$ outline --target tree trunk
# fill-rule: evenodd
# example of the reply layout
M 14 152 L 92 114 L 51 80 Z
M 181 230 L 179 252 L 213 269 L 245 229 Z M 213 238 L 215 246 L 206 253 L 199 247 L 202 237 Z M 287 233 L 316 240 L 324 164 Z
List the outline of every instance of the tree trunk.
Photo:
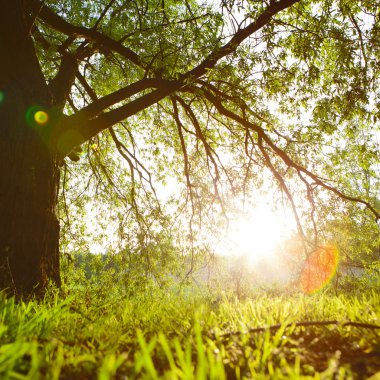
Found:
M 39 118 L 36 114 L 37 106 L 51 109 L 52 99 L 39 65 L 29 33 L 32 18 L 24 14 L 21 0 L 0 0 L 1 9 L 0 16 L 0 174 L 0 289 L 7 289 L 20 296 L 35 294 L 42 295 L 50 279 L 60 285 L 59 260 L 59 225 L 56 215 L 56 211 L 59 181 L 59 170 L 58 161 L 49 147 L 49 136 L 52 126 L 52 120 L 45 120 L 46 113 Z

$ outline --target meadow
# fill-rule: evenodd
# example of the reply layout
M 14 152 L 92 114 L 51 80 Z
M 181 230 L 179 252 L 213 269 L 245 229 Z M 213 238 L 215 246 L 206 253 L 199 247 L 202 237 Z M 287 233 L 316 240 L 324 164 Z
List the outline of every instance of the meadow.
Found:
M 108 281 L 89 281 L 80 285 L 67 284 L 59 291 L 52 289 L 44 300 L 17 301 L 2 294 L 0 301 L 0 379 L 18 379 L 65 379 L 69 380 L 82 379 L 216 379 L 378 379 L 380 368 L 380 296 L 374 289 L 356 295 L 334 294 L 328 290 L 312 295 L 254 291 L 239 301 L 232 293 L 222 291 L 218 293 L 197 287 L 185 286 L 160 287 L 153 283 L 127 290 L 109 277 Z

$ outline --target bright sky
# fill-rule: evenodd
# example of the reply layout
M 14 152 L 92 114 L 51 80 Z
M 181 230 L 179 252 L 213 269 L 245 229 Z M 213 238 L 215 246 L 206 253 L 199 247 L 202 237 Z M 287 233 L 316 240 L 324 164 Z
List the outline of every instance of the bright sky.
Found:
M 227 233 L 218 243 L 216 249 L 217 253 L 224 255 L 242 255 L 246 256 L 250 264 L 254 264 L 264 259 L 270 259 L 275 257 L 275 251 L 296 229 L 294 218 L 288 210 L 284 209 L 274 210 L 264 201 L 257 206 L 248 209 L 240 216 L 231 221 Z
M 266 206 L 260 206 L 253 209 L 246 215 L 232 224 L 231 232 L 229 238 L 233 244 L 235 244 L 237 249 L 239 249 L 253 260 L 263 255 L 272 254 L 274 250 L 281 240 L 286 236 L 288 232 L 285 219 L 281 220 L 281 214 L 278 212 L 276 213 L 272 211 Z

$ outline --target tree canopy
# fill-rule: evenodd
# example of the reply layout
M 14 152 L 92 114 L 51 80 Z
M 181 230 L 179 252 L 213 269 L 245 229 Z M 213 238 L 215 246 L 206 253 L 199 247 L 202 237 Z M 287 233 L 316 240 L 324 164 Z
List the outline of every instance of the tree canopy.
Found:
M 242 190 L 267 168 L 279 185 L 295 212 L 302 196 L 310 202 L 312 220 L 317 196 L 324 189 L 346 200 L 360 202 L 379 219 L 379 211 L 375 204 L 378 196 L 378 141 L 379 127 L 378 70 L 379 46 L 378 3 L 371 1 L 258 1 L 186 2 L 170 1 L 54 1 L 35 6 L 36 18 L 31 29 L 41 64 L 58 106 L 65 107 L 64 116 L 51 128 L 60 129 L 57 145 L 63 158 L 76 146 L 90 140 L 93 154 L 105 144 L 112 143 L 129 166 L 131 183 L 129 196 L 134 197 L 134 181 L 139 178 L 150 181 L 148 170 L 133 152 L 141 143 L 150 146 L 158 164 L 156 170 L 165 172 L 165 163 L 171 162 L 186 178 L 188 198 L 195 208 L 202 209 L 197 203 L 201 189 L 199 185 L 207 175 L 212 182 L 211 199 L 222 201 L 224 185 L 229 184 L 232 191 Z

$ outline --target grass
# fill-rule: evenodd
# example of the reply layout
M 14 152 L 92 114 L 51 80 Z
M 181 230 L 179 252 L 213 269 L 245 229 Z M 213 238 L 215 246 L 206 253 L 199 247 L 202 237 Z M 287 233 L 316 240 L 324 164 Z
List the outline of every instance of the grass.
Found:
M 66 288 L 63 293 L 52 291 L 43 302 L 32 301 L 16 303 L 14 299 L 0 297 L 0 379 L 9 379 L 173 379 L 364 379 L 380 371 L 380 330 L 338 325 L 298 327 L 294 323 L 301 321 L 337 320 L 343 322 L 348 320 L 380 324 L 380 296 L 374 292 L 357 296 L 318 294 L 312 296 L 298 295 L 270 295 L 260 292 L 243 301 L 222 294 L 217 297 L 188 291 L 160 289 L 153 286 L 127 294 L 115 286 L 92 284 L 92 287 Z M 249 333 L 252 328 L 273 325 L 282 323 L 282 328 Z

